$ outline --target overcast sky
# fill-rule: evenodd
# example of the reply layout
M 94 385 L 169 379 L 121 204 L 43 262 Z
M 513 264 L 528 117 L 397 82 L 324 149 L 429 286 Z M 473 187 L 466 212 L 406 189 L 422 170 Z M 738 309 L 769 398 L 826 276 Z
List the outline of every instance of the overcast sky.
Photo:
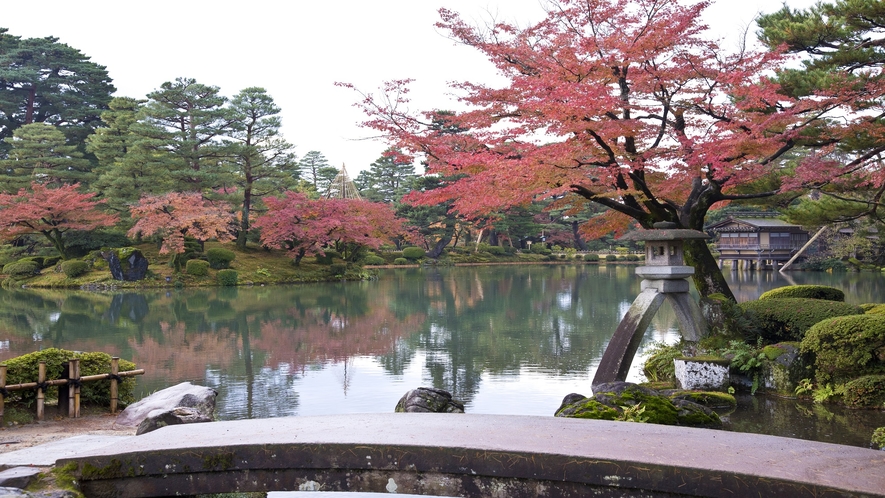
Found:
M 544 16 L 539 0 L 349 0 L 327 1 L 289 0 L 31 0 L 4 0 L 0 9 L 0 27 L 8 27 L 10 34 L 26 37 L 54 36 L 107 67 L 119 95 L 140 98 L 177 77 L 193 77 L 200 83 L 218 86 L 229 97 L 249 86 L 265 87 L 282 109 L 283 132 L 301 157 L 310 150 L 320 150 L 335 167 L 345 163 L 351 176 L 368 167 L 386 147 L 381 141 L 365 140 L 372 132 L 356 125 L 364 116 L 351 105 L 359 98 L 353 91 L 333 86 L 336 81 L 353 83 L 363 91 L 373 91 L 386 79 L 414 78 L 412 97 L 414 109 L 453 108 L 447 85 L 449 81 L 496 81 L 495 69 L 475 51 L 456 44 L 434 28 L 441 6 L 461 13 L 465 19 L 481 21 L 492 13 L 500 19 L 528 23 Z M 721 36 L 734 42 L 757 13 L 778 10 L 780 3 L 774 0 L 717 0 L 704 19 Z M 814 0 L 787 0 L 789 7 L 807 8 Z

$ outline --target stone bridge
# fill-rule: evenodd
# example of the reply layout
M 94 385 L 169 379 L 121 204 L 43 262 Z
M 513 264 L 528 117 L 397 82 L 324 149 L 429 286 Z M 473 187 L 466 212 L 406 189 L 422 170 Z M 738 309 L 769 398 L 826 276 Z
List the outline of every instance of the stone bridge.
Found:
M 75 475 L 86 497 L 137 497 L 296 490 L 353 491 L 475 497 L 682 496 L 761 496 L 808 497 L 885 496 L 885 452 L 853 447 L 760 435 L 647 424 L 523 416 L 432 414 L 364 414 L 264 419 L 171 426 L 126 440 L 118 447 L 110 447 L 56 462 Z

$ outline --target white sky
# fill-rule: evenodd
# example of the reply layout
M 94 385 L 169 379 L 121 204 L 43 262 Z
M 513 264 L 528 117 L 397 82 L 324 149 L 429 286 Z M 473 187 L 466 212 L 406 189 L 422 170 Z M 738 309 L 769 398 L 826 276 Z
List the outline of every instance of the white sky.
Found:
M 362 140 L 372 133 L 355 125 L 364 117 L 352 104 L 359 99 L 356 93 L 333 85 L 335 81 L 351 82 L 363 91 L 372 92 L 386 79 L 416 78 L 411 95 L 413 109 L 454 108 L 447 85 L 451 81 L 494 82 L 495 69 L 474 50 L 455 44 L 434 28 L 441 6 L 460 13 L 465 19 L 480 21 L 495 13 L 499 19 L 528 23 L 544 16 L 539 0 L 228 0 L 3 0 L 0 9 L 0 27 L 8 28 L 10 34 L 26 37 L 54 36 L 107 67 L 119 95 L 139 98 L 177 77 L 193 77 L 200 83 L 218 86 L 229 97 L 248 86 L 264 86 L 282 109 L 283 132 L 301 157 L 310 150 L 320 150 L 336 168 L 344 163 L 353 177 L 379 157 L 386 145 L 376 140 Z M 778 0 L 717 0 L 704 17 L 719 35 L 734 41 L 758 12 L 772 12 L 782 5 Z M 792 8 L 808 8 L 815 0 L 787 0 Z

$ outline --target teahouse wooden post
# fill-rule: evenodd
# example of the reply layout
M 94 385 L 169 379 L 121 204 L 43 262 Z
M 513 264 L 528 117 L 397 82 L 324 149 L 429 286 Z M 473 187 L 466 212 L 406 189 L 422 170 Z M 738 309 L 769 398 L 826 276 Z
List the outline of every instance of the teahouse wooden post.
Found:
M 44 420 L 44 392 L 43 385 L 46 379 L 46 363 L 41 361 L 38 366 L 37 397 L 37 420 L 40 421 Z
M 69 379 L 68 383 L 69 395 L 69 417 L 79 418 L 80 414 L 80 376 L 79 359 L 71 359 L 69 362 Z
M 115 414 L 117 410 L 118 398 L 118 380 L 117 382 L 119 367 L 119 357 L 112 357 L 111 363 L 110 392 L 111 401 L 110 402 L 110 409 L 112 414 Z
M 4 364 L 0 366 L 0 417 L 2 417 L 4 413 L 5 400 L 3 393 L 5 391 L 6 383 L 7 366 Z

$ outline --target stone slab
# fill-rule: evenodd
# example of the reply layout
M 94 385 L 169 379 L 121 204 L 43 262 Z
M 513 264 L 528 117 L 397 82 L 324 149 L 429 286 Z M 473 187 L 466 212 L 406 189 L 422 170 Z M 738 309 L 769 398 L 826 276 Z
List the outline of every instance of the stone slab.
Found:
M 508 496 L 530 496 L 528 485 L 535 483 L 535 491 L 559 486 L 566 492 L 607 489 L 651 490 L 650 496 L 677 494 L 691 496 L 885 496 L 885 453 L 863 448 L 762 435 L 648 424 L 524 416 L 390 413 L 279 418 L 169 426 L 118 444 L 79 454 L 74 461 L 83 468 L 105 469 L 79 479 L 84 488 L 97 496 L 153 496 L 171 493 L 195 494 L 224 485 L 229 490 L 297 490 L 308 479 L 331 491 L 383 491 L 389 480 L 396 479 L 399 493 L 415 493 L 418 480 L 452 486 L 443 494 L 424 487 L 416 494 L 482 496 L 483 486 L 521 485 L 524 492 Z
M 57 460 L 61 458 L 72 458 L 81 453 L 87 452 L 108 446 L 112 446 L 120 449 L 131 436 L 80 435 L 55 441 L 10 452 L 0 453 L 0 468 L 6 468 L 20 466 L 49 467 L 54 466 Z
M 31 483 L 33 479 L 41 473 L 40 469 L 36 467 L 14 467 L 0 472 L 0 487 L 25 488 Z

